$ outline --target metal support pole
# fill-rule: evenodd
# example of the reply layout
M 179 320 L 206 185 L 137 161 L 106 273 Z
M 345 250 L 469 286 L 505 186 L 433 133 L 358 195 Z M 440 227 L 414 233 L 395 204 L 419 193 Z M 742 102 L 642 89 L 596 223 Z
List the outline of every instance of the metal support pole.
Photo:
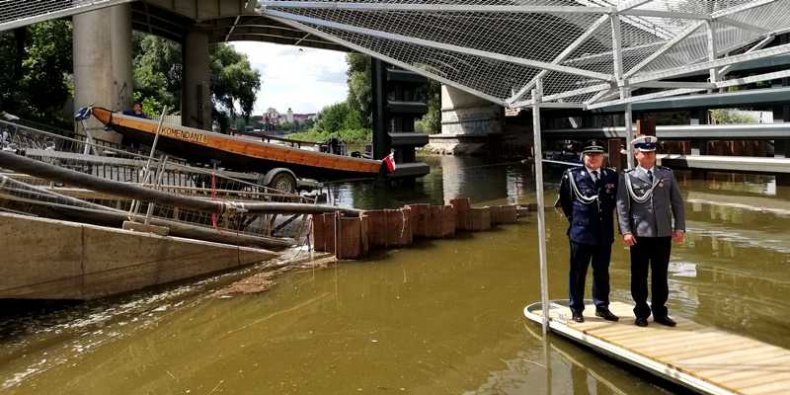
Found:
M 92 136 L 90 129 L 87 125 L 84 119 L 80 120 L 81 125 L 85 134 L 85 139 L 84 144 L 83 155 L 88 155 L 92 151 L 97 155 L 99 155 L 99 151 L 94 147 L 95 143 Z
M 626 131 L 626 146 L 627 168 L 632 170 L 634 167 L 634 159 L 631 148 L 634 137 L 633 123 L 632 114 L 632 103 L 625 103 L 624 120 Z M 620 95 L 621 99 L 624 99 L 630 97 L 630 91 L 626 88 L 620 88 Z
M 615 77 L 619 86 L 620 98 L 624 99 L 630 96 L 630 90 L 623 79 L 622 46 L 622 40 L 619 16 L 615 14 L 611 16 L 612 34 L 613 58 L 613 68 Z M 627 165 L 630 170 L 634 165 L 634 158 L 630 153 L 630 149 L 633 138 L 633 131 L 632 108 L 630 103 L 626 103 L 624 116 L 625 120 L 626 134 Z
M 535 87 L 532 91 L 533 107 L 532 105 L 533 117 L 533 131 L 534 143 L 533 152 L 535 164 L 535 177 L 537 201 L 538 232 L 539 242 L 540 280 L 543 317 L 542 330 L 544 335 L 548 333 L 549 317 L 549 309 L 548 288 L 547 269 L 545 219 L 545 211 L 543 183 L 541 127 L 540 120 L 540 103 L 542 100 L 542 90 L 543 92 L 542 80 L 538 80 Z
M 167 160 L 168 162 L 168 156 L 164 155 L 160 161 L 160 165 L 158 171 L 156 180 L 154 184 L 155 190 L 161 183 L 162 178 L 166 170 Z M 150 224 L 150 221 L 154 210 L 155 202 L 149 202 L 145 219 L 144 223 L 146 226 Z
M 160 118 L 156 131 L 149 155 L 146 163 L 143 169 L 144 174 L 144 178 L 143 185 L 147 184 L 149 180 L 150 168 L 151 163 L 154 157 L 160 134 L 164 120 L 167 110 L 167 106 L 164 106 Z
M 610 17 L 612 39 L 613 55 L 613 69 L 615 80 L 620 86 L 623 78 L 622 46 L 622 36 L 619 15 L 617 14 L 611 14 Z
M 157 146 L 160 133 L 167 110 L 167 106 L 164 106 L 160 118 L 149 155 L 149 156 L 142 170 L 142 180 L 141 185 L 145 186 L 149 181 L 151 172 L 150 168 Z M 137 215 L 140 203 L 138 200 L 133 200 L 131 204 L 129 214 L 130 220 L 134 220 L 133 217 Z
M 715 29 L 712 22 L 708 20 L 709 21 L 705 21 L 707 29 L 706 39 L 707 43 L 707 50 L 708 60 L 712 61 L 716 60 L 716 51 L 717 53 L 715 42 Z M 716 83 L 718 80 L 718 69 L 712 66 L 709 70 L 709 78 L 711 83 Z
M 545 392 L 546 395 L 552 395 L 552 372 L 551 363 L 550 340 L 545 335 L 542 339 L 543 351 L 543 359 L 545 370 L 545 379 L 546 383 Z

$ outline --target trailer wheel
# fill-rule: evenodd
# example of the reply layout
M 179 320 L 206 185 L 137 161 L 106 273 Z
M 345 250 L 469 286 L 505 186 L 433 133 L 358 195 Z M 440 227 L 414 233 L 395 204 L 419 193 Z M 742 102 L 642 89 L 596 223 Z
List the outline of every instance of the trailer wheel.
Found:
M 293 175 L 288 172 L 279 172 L 271 178 L 267 186 L 278 190 L 287 193 L 295 194 L 297 191 L 297 183 L 296 179 Z

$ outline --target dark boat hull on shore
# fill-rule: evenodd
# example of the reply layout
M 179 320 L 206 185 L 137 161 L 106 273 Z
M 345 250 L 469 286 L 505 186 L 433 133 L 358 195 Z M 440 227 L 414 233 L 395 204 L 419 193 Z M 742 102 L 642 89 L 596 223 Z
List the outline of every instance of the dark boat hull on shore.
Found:
M 240 171 L 264 173 L 274 168 L 283 167 L 292 170 L 297 176 L 315 179 L 319 181 L 358 178 L 375 178 L 382 170 L 382 161 L 363 159 L 311 151 L 267 143 L 240 139 L 225 135 L 182 126 L 164 124 L 160 132 L 157 150 L 182 158 L 192 163 L 210 165 L 212 160 L 219 161 L 219 167 Z M 94 107 L 91 114 L 98 120 L 124 136 L 124 144 L 137 144 L 152 145 L 159 124 L 152 120 L 114 113 L 104 108 Z

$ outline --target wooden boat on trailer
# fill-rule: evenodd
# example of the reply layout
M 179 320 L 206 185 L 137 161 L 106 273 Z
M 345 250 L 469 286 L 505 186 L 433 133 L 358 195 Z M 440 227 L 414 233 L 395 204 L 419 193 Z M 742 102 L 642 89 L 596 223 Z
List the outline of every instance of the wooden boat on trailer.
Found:
M 178 125 L 162 124 L 156 149 L 181 158 L 193 163 L 210 165 L 212 160 L 219 161 L 219 166 L 229 170 L 266 174 L 267 181 L 262 182 L 266 185 L 276 184 L 273 179 L 284 172 L 275 171 L 288 169 L 296 178 L 309 178 L 321 181 L 374 178 L 386 170 L 381 161 L 312 151 L 280 145 L 244 139 L 238 139 L 231 136 Z M 158 121 L 118 113 L 99 107 L 91 107 L 91 114 L 99 121 L 123 135 L 125 144 L 137 144 L 152 145 L 158 126 Z

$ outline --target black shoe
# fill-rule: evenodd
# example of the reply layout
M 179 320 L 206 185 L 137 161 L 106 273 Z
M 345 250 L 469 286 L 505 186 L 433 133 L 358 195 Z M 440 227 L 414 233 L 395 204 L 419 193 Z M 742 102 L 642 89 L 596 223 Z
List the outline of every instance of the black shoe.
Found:
M 636 326 L 642 327 L 646 327 L 648 326 L 648 322 L 646 318 L 636 318 L 634 323 L 635 323 Z
M 675 327 L 677 324 L 674 320 L 667 316 L 663 316 L 665 317 L 654 317 L 654 322 L 658 323 L 659 324 L 671 327 Z
M 584 322 L 584 318 L 582 313 L 580 312 L 573 312 L 572 315 L 572 320 L 575 322 L 579 323 L 583 323 Z
M 595 315 L 609 321 L 619 321 L 619 317 L 615 315 L 607 308 L 603 308 L 601 309 L 597 309 Z

